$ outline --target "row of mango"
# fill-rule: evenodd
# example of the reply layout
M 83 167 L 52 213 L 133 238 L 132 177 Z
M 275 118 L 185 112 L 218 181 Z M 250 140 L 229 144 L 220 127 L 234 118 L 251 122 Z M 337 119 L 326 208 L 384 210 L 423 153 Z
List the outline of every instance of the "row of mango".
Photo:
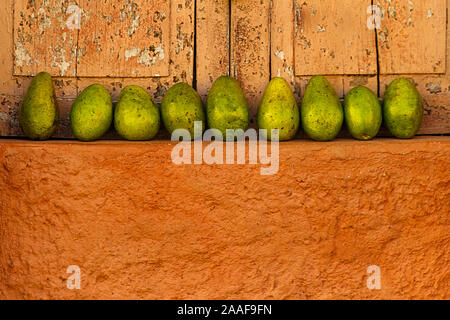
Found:
M 387 87 L 382 103 L 371 90 L 363 86 L 354 87 L 345 97 L 343 106 L 339 97 L 327 79 L 322 76 L 313 76 L 307 85 L 300 109 L 288 82 L 282 78 L 273 78 L 267 86 L 258 108 L 257 122 L 260 132 L 265 132 L 265 138 L 274 139 L 272 135 L 276 131 L 279 141 L 294 139 L 301 126 L 309 137 L 317 141 L 329 141 L 336 138 L 345 122 L 347 127 L 354 138 L 360 140 L 370 140 L 378 134 L 383 121 L 388 130 L 397 138 L 411 138 L 419 131 L 423 114 L 423 101 L 415 86 L 405 78 L 396 79 Z M 108 131 L 113 123 L 116 130 L 124 139 L 140 141 L 153 139 L 159 131 L 162 122 L 167 130 L 171 133 L 178 129 L 185 129 L 190 133 L 192 138 L 198 138 L 199 132 L 195 130 L 194 123 L 199 122 L 203 123 L 200 135 L 206 128 L 206 124 L 212 129 L 217 129 L 225 138 L 228 130 L 247 130 L 249 123 L 248 103 L 238 81 L 231 77 L 223 76 L 215 81 L 208 95 L 205 108 L 199 94 L 187 83 L 177 83 L 165 93 L 160 108 L 145 89 L 134 85 L 125 87 L 121 92 L 114 108 L 110 93 L 101 84 L 93 84 L 80 93 L 73 103 L 70 115 L 71 128 L 76 138 L 82 141 L 91 141 L 99 139 Z M 34 140 L 48 140 L 54 133 L 58 124 L 59 112 L 51 76 L 45 71 L 35 76 L 25 96 L 19 115 L 19 122 L 26 136 Z

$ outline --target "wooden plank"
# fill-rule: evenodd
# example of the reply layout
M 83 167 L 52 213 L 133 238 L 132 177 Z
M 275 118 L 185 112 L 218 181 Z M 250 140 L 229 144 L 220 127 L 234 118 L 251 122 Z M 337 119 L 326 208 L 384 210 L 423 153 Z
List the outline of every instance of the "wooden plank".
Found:
M 14 26 L 13 21 L 14 13 L 14 0 L 5 0 L 4 5 L 4 10 L 2 14 L 0 14 L 0 31 L 0 40 L 2 44 L 0 47 L 0 70 L 3 70 L 0 74 L 0 95 L 8 95 L 12 96 L 17 95 L 21 95 L 23 91 L 20 87 L 22 83 L 16 83 L 16 79 L 12 76 L 14 67 L 14 36 L 13 32 Z
M 81 77 L 138 77 L 169 76 L 170 21 L 171 17 L 170 10 L 170 2 L 161 0 L 141 0 L 113 2 L 105 0 L 81 0 L 81 7 L 84 11 L 79 41 L 77 75 Z
M 269 32 L 270 28 L 270 0 L 231 0 L 231 75 L 239 81 L 243 89 L 249 103 L 250 115 L 250 123 L 252 127 L 256 127 L 256 119 L 257 107 L 270 78 L 270 36 Z
M 14 76 L 14 59 L 15 61 L 14 51 L 15 47 L 14 42 L 14 26 L 13 21 L 14 13 L 14 0 L 5 0 L 5 13 L 0 15 L 0 30 L 4 30 L 5 32 L 0 33 L 0 40 L 3 45 L 0 48 L 0 70 L 5 70 L 0 75 L 0 95 L 16 96 L 20 97 L 24 95 L 31 81 L 31 77 L 18 76 Z M 73 98 L 77 96 L 76 78 L 62 77 L 54 77 L 55 81 L 55 89 L 57 97 L 69 98 Z M 37 69 L 37 72 L 44 71 L 45 68 Z
M 15 0 L 14 15 L 14 75 L 30 76 L 35 75 L 41 71 L 45 70 L 54 76 L 75 76 L 76 68 L 76 50 L 78 38 L 78 30 L 70 29 L 66 26 L 67 9 L 72 1 L 68 0 L 38 0 L 34 1 L 22 0 Z
M 422 126 L 418 134 L 450 134 L 450 96 L 428 96 L 424 98 L 424 108 L 425 112 Z
M 310 75 L 344 75 L 348 74 L 357 75 L 377 74 L 377 67 L 376 48 L 374 32 L 367 27 L 367 9 L 371 4 L 371 0 L 347 0 L 333 1 L 311 0 L 296 0 L 294 9 L 296 14 L 295 33 L 295 74 L 299 76 Z
M 171 57 L 168 65 L 170 76 L 166 77 L 146 78 L 122 78 L 124 77 L 114 78 L 97 77 L 89 78 L 80 78 L 78 82 L 78 91 L 80 92 L 93 83 L 98 83 L 104 85 L 111 93 L 113 100 L 117 100 L 119 94 L 122 88 L 128 85 L 139 85 L 146 89 L 153 97 L 157 102 L 161 101 L 164 94 L 174 84 L 180 82 L 185 82 L 192 85 L 193 81 L 194 59 L 194 36 L 195 26 L 194 19 L 195 7 L 193 1 L 177 0 L 170 1 L 171 7 L 171 12 L 176 12 L 176 14 L 172 14 L 170 22 L 171 27 L 170 36 L 170 51 L 175 53 Z
M 199 0 L 197 3 L 197 43 L 197 64 L 196 68 L 197 74 L 197 89 L 202 98 L 205 99 L 214 81 L 219 77 L 223 75 L 229 75 L 230 66 L 229 63 L 229 51 L 230 47 L 229 26 L 230 17 L 229 2 L 221 0 Z
M 449 115 L 450 102 L 450 41 L 446 41 L 446 47 L 445 60 L 441 65 L 446 66 L 442 74 L 400 74 L 390 75 L 380 74 L 380 93 L 383 98 L 387 86 L 396 78 L 401 77 L 405 77 L 411 80 L 417 87 L 425 102 L 425 113 L 424 122 L 419 134 L 446 134 L 450 133 L 450 113 Z M 420 18 L 424 20 L 433 18 L 434 14 L 446 16 L 446 12 L 450 6 L 450 0 L 444 1 L 445 10 L 437 13 L 431 8 L 432 17 L 428 18 Z M 400 70 L 402 64 L 399 60 L 393 61 L 395 70 Z M 428 48 L 423 48 L 420 50 L 433 50 L 440 45 L 436 41 L 432 47 Z M 439 40 L 440 34 L 428 33 L 427 38 L 434 39 L 435 35 Z M 450 29 L 447 25 L 446 36 L 450 40 Z M 380 51 L 381 56 L 380 59 L 384 58 L 387 51 Z M 418 4 L 418 8 L 423 8 L 423 4 L 419 4 L 416 0 L 412 4 Z M 401 55 L 399 47 L 395 47 L 391 50 L 395 50 Z M 428 5 L 435 5 L 435 2 L 429 1 Z M 416 20 L 412 20 L 412 24 L 416 27 Z M 417 35 L 411 35 L 412 38 Z M 389 53 L 386 57 L 389 58 Z M 399 27 L 406 28 L 402 26 Z
M 19 112 L 22 100 L 23 99 L 19 97 L 0 95 L 0 136 L 23 136 L 23 133 L 19 125 Z
M 377 3 L 382 9 L 382 27 L 378 32 L 378 38 L 380 57 L 380 68 L 381 74 L 422 74 L 445 73 L 446 69 L 445 53 L 446 49 L 446 7 L 447 5 L 445 0 L 429 0 L 425 1 L 409 0 L 398 0 L 382 1 L 378 0 Z
M 294 26 L 295 22 L 294 9 L 294 1 L 275 1 L 272 3 L 271 14 L 271 19 L 270 23 L 271 29 L 271 77 L 282 77 L 289 82 L 296 98 L 300 103 L 301 97 L 301 84 L 295 76 L 294 51 Z

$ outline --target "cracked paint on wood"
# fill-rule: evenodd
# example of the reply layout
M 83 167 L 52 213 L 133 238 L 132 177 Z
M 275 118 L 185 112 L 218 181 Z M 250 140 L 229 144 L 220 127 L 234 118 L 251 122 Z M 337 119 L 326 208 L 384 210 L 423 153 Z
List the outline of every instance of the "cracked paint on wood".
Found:
M 371 0 L 349 0 L 331 1 L 308 0 L 304 1 L 295 1 L 295 72 L 296 76 L 313 75 L 361 75 L 377 74 L 377 62 L 375 38 L 374 31 L 367 28 L 367 9 L 371 4 Z
M 62 1 L 60 8 L 54 0 L 4 0 L 6 11 L 0 15 L 1 40 L 4 45 L 0 47 L 0 68 L 7 71 L 0 74 L 0 94 L 3 103 L 0 118 L 0 136 L 21 136 L 16 117 L 21 101 L 31 81 L 31 75 L 45 69 L 55 75 L 54 80 L 56 95 L 60 101 L 61 117 L 60 128 L 55 136 L 61 138 L 72 138 L 68 116 L 73 99 L 85 88 L 94 82 L 106 86 L 115 101 L 122 88 L 131 84 L 143 86 L 158 102 L 173 84 L 182 81 L 192 84 L 194 77 L 194 31 L 197 26 L 197 46 L 196 85 L 202 97 L 206 96 L 211 85 L 218 76 L 230 73 L 239 80 L 250 102 L 251 119 L 254 127 L 257 106 L 270 77 L 281 76 L 289 80 L 299 103 L 310 76 L 303 72 L 297 73 L 298 40 L 296 36 L 299 26 L 308 20 L 300 15 L 302 7 L 309 15 L 308 19 L 320 19 L 313 30 L 319 38 L 334 28 L 321 16 L 319 8 L 314 0 L 298 1 L 273 1 L 247 0 L 243 1 L 197 0 L 197 18 L 195 22 L 195 0 L 171 0 L 170 5 L 155 0 L 155 4 L 168 10 L 155 10 L 157 25 L 169 25 L 169 30 L 163 38 L 168 47 L 164 52 L 164 69 L 168 70 L 166 77 L 149 67 L 145 70 L 156 77 L 136 76 L 125 66 L 137 66 L 143 46 L 134 44 L 123 47 L 122 58 L 114 60 L 112 55 L 103 61 L 91 59 L 97 63 L 90 63 L 92 76 L 73 76 L 74 69 L 77 65 L 70 60 L 71 55 L 67 55 L 65 60 L 59 59 L 46 47 L 36 47 L 32 44 L 50 43 L 53 51 L 55 41 L 62 41 L 63 34 L 52 29 L 62 24 L 69 16 L 59 14 L 76 1 Z M 402 55 L 408 53 L 401 40 L 397 46 L 389 38 L 391 33 L 383 37 L 383 28 L 378 31 L 381 68 L 387 60 L 400 72 L 400 68 L 410 68 L 408 73 L 380 75 L 380 88 L 378 88 L 377 75 L 371 73 L 326 76 L 342 98 L 353 86 L 364 85 L 383 96 L 386 86 L 396 77 L 405 76 L 416 84 L 425 101 L 425 115 L 420 134 L 436 134 L 449 133 L 450 77 L 447 67 L 450 63 L 450 41 L 437 42 L 443 35 L 432 33 L 428 23 L 439 30 L 445 25 L 442 20 L 450 1 L 441 2 L 433 0 L 426 5 L 415 0 L 405 1 L 396 0 L 382 1 L 384 18 L 381 26 L 391 29 L 413 41 L 435 41 L 414 54 L 432 56 L 414 64 L 403 60 Z M 129 33 L 133 38 L 139 30 L 138 26 L 143 24 L 142 14 L 136 14 L 144 9 L 144 1 L 113 0 L 120 5 L 118 10 L 124 8 L 128 20 L 121 26 L 124 37 L 120 46 L 128 41 Z M 341 52 L 335 51 L 328 65 L 315 61 L 312 67 L 325 69 L 340 68 L 342 61 L 337 58 L 350 52 L 344 47 Z M 446 50 L 446 61 L 440 63 L 436 74 L 432 68 L 436 50 Z M 106 26 L 111 22 L 111 11 L 103 4 L 104 14 L 95 13 Z M 83 23 L 95 25 L 89 12 L 83 12 Z M 354 15 L 360 14 L 359 22 L 368 17 L 364 7 L 362 11 L 353 9 Z M 36 11 L 33 18 L 20 26 L 21 12 L 30 17 Z M 24 51 L 16 40 L 20 34 L 29 51 Z M 101 76 L 109 68 L 112 73 L 123 74 L 116 77 Z M 42 57 L 46 65 L 39 69 L 35 61 Z M 66 44 L 72 46 L 67 32 L 72 32 L 66 28 Z M 36 38 L 29 42 L 31 30 L 36 33 Z M 308 56 L 324 55 L 319 49 Z M 155 54 L 162 58 L 162 52 L 155 46 Z M 82 1 L 91 5 L 101 0 Z M 381 48 L 385 39 L 390 48 Z M 336 16 L 342 12 L 332 6 Z M 50 23 L 45 15 L 56 19 Z M 311 68 L 310 64 L 302 63 L 302 67 Z M 446 36 L 450 38 L 450 29 L 446 29 Z M 84 50 L 77 50 L 80 59 Z M 41 38 L 41 30 L 48 36 Z M 77 40 L 80 49 L 84 44 Z M 335 47 L 340 42 L 335 38 Z M 144 58 L 139 61 L 153 61 Z M 375 40 L 375 30 L 371 31 Z M 331 19 L 328 13 L 325 19 Z M 66 48 L 66 53 L 73 51 Z M 400 8 L 403 2 L 405 9 Z M 112 134 L 105 137 L 116 137 Z
M 53 76 L 63 76 L 72 77 L 76 75 L 76 57 L 78 34 L 77 30 L 70 30 L 66 25 L 67 8 L 75 1 L 63 0 L 16 0 L 14 8 L 14 75 L 24 76 L 35 75 L 41 70 L 48 70 Z
M 445 73 L 446 69 L 446 34 L 447 4 L 445 0 L 429 0 L 425 1 L 411 0 L 377 0 L 377 4 L 380 6 L 382 14 L 381 21 L 381 28 L 378 32 L 378 39 L 380 54 L 380 68 L 381 74 L 434 74 Z

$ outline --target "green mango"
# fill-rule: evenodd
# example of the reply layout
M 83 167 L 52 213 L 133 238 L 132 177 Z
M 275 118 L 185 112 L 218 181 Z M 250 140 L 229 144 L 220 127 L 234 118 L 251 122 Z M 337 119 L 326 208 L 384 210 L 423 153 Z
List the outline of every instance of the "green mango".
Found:
M 249 118 L 248 103 L 238 82 L 233 77 L 223 76 L 216 80 L 211 88 L 207 98 L 207 121 L 210 128 L 219 130 L 225 139 L 227 129 L 241 129 L 246 132 L 249 124 Z
M 414 85 L 408 80 L 404 78 L 394 79 L 387 88 L 384 97 L 383 115 L 385 124 L 388 130 L 396 137 L 406 139 L 414 137 L 420 128 L 423 117 L 423 100 L 420 94 Z
M 19 124 L 27 137 L 34 140 L 48 140 L 54 133 L 56 131 L 59 118 L 59 111 L 55 96 L 51 75 L 45 72 L 41 72 L 34 77 L 26 94 L 19 113 Z
M 135 141 L 151 140 L 159 132 L 160 126 L 160 112 L 158 107 L 146 90 L 138 86 L 131 85 L 124 88 L 121 92 L 115 108 L 114 119 L 114 125 L 117 132 L 125 139 Z
M 80 141 L 92 141 L 101 138 L 108 130 L 111 126 L 113 114 L 113 107 L 111 97 L 107 89 L 99 84 L 93 84 L 85 89 L 76 99 L 72 105 L 70 116 L 71 125 L 73 133 Z
M 273 139 L 271 137 L 272 129 L 279 129 L 279 140 L 281 141 L 290 140 L 294 138 L 299 128 L 300 114 L 294 95 L 288 83 L 285 79 L 277 77 L 272 79 L 265 90 L 262 100 L 258 108 L 257 118 L 258 128 L 267 130 L 267 134 L 262 134 L 269 140 Z
M 193 138 L 199 138 L 206 129 L 206 118 L 202 101 L 198 93 L 189 85 L 185 83 L 178 83 L 171 87 L 166 93 L 162 101 L 161 108 L 161 113 L 163 122 L 166 128 L 171 134 L 178 129 L 184 129 L 188 130 Z M 195 137 L 194 128 L 194 122 L 196 121 L 202 122 L 202 131 Z
M 358 86 L 349 91 L 346 96 L 344 102 L 344 111 L 346 124 L 350 132 L 355 139 L 362 140 L 369 140 L 374 138 L 379 132 L 382 122 L 382 108 L 378 98 L 371 90 L 363 86 Z
M 317 141 L 329 141 L 334 139 L 340 133 L 344 119 L 344 112 L 339 97 L 327 79 L 322 76 L 313 76 L 309 82 L 306 88 L 302 103 L 301 114 L 302 127 L 309 137 Z

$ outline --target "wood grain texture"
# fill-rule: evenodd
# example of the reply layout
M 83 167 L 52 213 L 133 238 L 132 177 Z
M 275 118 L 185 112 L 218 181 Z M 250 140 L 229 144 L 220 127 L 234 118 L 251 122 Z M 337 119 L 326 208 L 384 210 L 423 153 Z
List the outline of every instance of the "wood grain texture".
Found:
M 81 0 L 81 6 L 83 13 L 79 39 L 77 75 L 81 77 L 141 77 L 164 76 L 169 76 L 170 38 L 170 2 L 162 0 L 140 0 L 126 1 L 90 0 Z
M 403 42 L 402 46 L 407 44 L 406 51 L 394 44 L 390 50 L 382 49 L 383 44 L 380 43 L 380 62 L 383 69 L 383 61 L 389 61 L 394 68 L 387 71 L 405 72 L 401 74 L 380 74 L 380 93 L 383 98 L 387 87 L 393 80 L 399 77 L 405 77 L 415 84 L 424 99 L 425 114 L 420 134 L 450 134 L 450 41 L 445 41 L 445 38 L 450 39 L 450 27 L 445 31 L 446 22 L 442 22 L 442 16 L 447 16 L 450 5 L 450 0 L 425 2 L 412 1 L 414 8 L 412 12 L 411 25 L 401 24 L 401 12 L 395 11 L 397 19 L 385 19 L 383 23 L 396 31 L 395 35 L 407 35 L 411 42 L 410 44 Z M 444 59 L 440 58 L 438 63 L 433 60 L 437 53 L 441 51 L 443 46 Z M 433 29 L 440 30 L 444 27 L 445 34 L 443 40 L 440 32 L 429 31 Z M 408 59 L 425 59 L 420 62 L 416 60 L 416 64 L 410 63 Z M 418 48 L 409 47 L 418 41 L 422 42 Z M 439 19 L 430 25 L 426 24 L 433 19 Z M 399 1 L 392 1 L 392 5 L 399 5 Z M 428 74 L 418 74 L 422 71 Z M 416 56 L 407 58 L 411 54 Z M 441 74 L 436 74 L 438 69 Z M 392 52 L 396 53 L 391 56 Z M 414 72 L 414 74 L 407 73 Z
M 294 42 L 295 37 L 294 32 L 295 17 L 294 16 L 294 1 L 273 1 L 271 12 L 271 19 L 270 23 L 271 29 L 271 77 L 282 77 L 287 80 L 290 84 L 298 101 L 301 99 L 301 87 L 298 80 L 295 76 L 295 65 L 294 61 L 295 57 Z
M 409 0 L 376 0 L 382 11 L 381 28 L 378 32 L 378 39 L 380 55 L 380 68 L 381 74 L 422 74 L 445 73 L 446 69 L 446 63 L 445 59 L 446 53 L 446 10 L 447 4 L 445 0 L 429 0 L 425 1 Z
M 16 0 L 14 8 L 14 75 L 29 76 L 35 75 L 42 70 L 46 70 L 54 76 L 76 76 L 76 57 L 77 51 L 78 31 L 69 29 L 66 25 L 67 17 L 67 9 L 73 1 L 67 0 L 38 0 L 34 1 L 24 0 Z
M 218 77 L 229 74 L 230 67 L 229 62 L 229 32 L 230 28 L 229 23 L 229 2 L 222 0 L 197 0 L 197 43 L 197 64 L 196 68 L 197 74 L 197 89 L 202 98 L 205 99 L 213 83 Z
M 290 82 L 299 103 L 310 76 L 305 74 L 295 75 L 297 40 L 295 35 L 302 18 L 298 10 L 303 5 L 303 9 L 312 16 L 312 6 L 315 10 L 315 18 L 319 14 L 312 1 L 272 1 L 274 2 L 250 0 L 231 2 L 231 13 L 229 10 L 230 2 L 198 0 L 196 21 L 194 11 L 196 3 L 192 0 L 172 0 L 170 4 L 169 60 L 167 66 L 170 76 L 148 78 L 144 76 L 135 78 L 130 73 L 125 77 L 110 78 L 106 77 L 54 77 L 55 90 L 60 104 L 61 114 L 60 128 L 54 137 L 61 138 L 72 138 L 68 115 L 73 99 L 85 88 L 93 83 L 99 83 L 107 87 L 115 101 L 125 85 L 136 84 L 142 86 L 159 102 L 169 87 L 178 82 L 182 81 L 192 84 L 194 75 L 194 37 L 195 23 L 197 20 L 197 84 L 201 95 L 205 98 L 213 81 L 219 76 L 229 72 L 240 81 L 250 103 L 252 126 L 255 127 L 255 117 L 258 103 L 271 76 L 282 76 Z M 31 77 L 14 75 L 15 52 L 16 48 L 14 29 L 14 0 L 4 0 L 6 11 L 0 15 L 0 28 L 6 32 L 0 33 L 0 39 L 4 45 L 0 47 L 0 68 L 5 71 L 0 76 L 0 136 L 21 136 L 17 115 L 22 99 L 31 81 Z M 448 69 L 450 62 L 450 42 L 446 41 L 446 61 L 442 64 L 447 68 L 441 73 L 380 75 L 380 92 L 383 97 L 386 86 L 394 79 L 401 76 L 406 77 L 415 83 L 425 102 L 425 112 L 424 121 L 419 134 L 439 134 L 450 133 L 450 73 Z M 342 98 L 353 86 L 364 85 L 377 92 L 377 76 L 370 74 L 352 74 L 348 75 L 326 75 L 337 92 Z M 407 25 L 397 25 L 396 21 L 392 26 L 400 34 L 405 32 L 396 28 L 408 29 Z M 53 2 L 47 2 L 46 8 L 54 13 Z M 420 23 L 413 19 L 411 25 L 416 28 Z M 106 138 L 118 138 L 111 131 Z M 118 0 L 123 6 L 130 3 L 126 0 Z M 429 19 L 436 18 L 437 13 L 432 9 L 433 14 Z M 366 11 L 362 10 L 362 17 L 367 18 Z M 47 70 L 59 74 L 58 69 Z M 450 28 L 445 35 L 450 39 Z M 33 64 L 27 67 L 32 73 Z M 233 32 L 228 36 L 229 26 Z M 446 5 L 450 6 L 450 0 L 446 0 Z M 229 61 L 231 45 L 231 64 Z M 380 52 L 382 58 L 386 53 Z M 439 15 L 446 15 L 444 11 Z M 86 13 L 83 19 L 87 19 Z
M 123 74 L 128 77 L 111 78 L 103 77 L 54 77 L 55 92 L 58 98 L 61 114 L 59 129 L 53 137 L 58 138 L 73 138 L 70 128 L 69 117 L 69 112 L 73 101 L 82 90 L 93 83 L 99 83 L 105 86 L 110 92 L 115 101 L 123 87 L 134 84 L 144 87 L 153 97 L 159 103 L 166 91 L 174 84 L 181 81 L 193 84 L 194 56 L 195 5 L 194 1 L 178 0 L 171 0 L 170 5 L 170 12 L 176 12 L 170 18 L 170 31 L 168 35 L 169 51 L 174 53 L 166 62 L 170 76 L 146 78 L 145 77 L 133 78 L 132 74 Z M 6 0 L 6 12 L 0 15 L 0 28 L 7 31 L 0 34 L 0 39 L 6 44 L 0 47 L 0 67 L 4 70 L 10 70 L 0 75 L 0 95 L 2 104 L 0 116 L 0 136 L 21 136 L 22 132 L 18 124 L 17 116 L 22 99 L 31 81 L 31 77 L 13 75 L 14 61 L 13 15 L 14 9 L 14 0 Z M 105 138 L 117 138 L 116 134 L 109 132 Z M 123 4 L 131 2 L 119 0 Z M 99 62 L 96 68 L 100 69 L 101 63 Z M 87 19 L 85 15 L 83 19 Z
M 374 32 L 367 27 L 367 9 L 371 4 L 371 0 L 348 0 L 332 1 L 310 0 L 302 1 L 296 0 L 295 5 L 295 74 L 299 76 L 308 75 L 316 75 L 377 74 L 376 48 Z
M 248 299 L 252 300 L 339 299 L 409 299 L 414 300 L 449 299 L 450 206 L 448 189 L 450 177 L 450 137 L 429 137 L 409 140 L 381 139 L 365 142 L 345 140 L 329 143 L 292 141 L 280 144 L 280 164 L 277 176 L 262 176 L 259 170 L 267 165 L 174 165 L 170 158 L 176 143 L 164 141 L 140 142 L 33 142 L 12 140 L 0 142 L 0 299 L 84 300 L 91 299 L 169 299 Z M 375 264 L 381 268 L 382 290 L 367 290 L 367 266 Z M 81 268 L 81 290 L 68 290 L 66 268 L 74 263 Z M 238 319 L 260 319 L 265 317 L 244 317 Z M 177 317 L 199 319 L 204 317 Z
M 256 127 L 256 118 L 257 108 L 263 93 L 270 79 L 270 28 L 269 24 L 270 18 L 270 0 L 231 0 L 231 75 L 237 79 L 240 83 L 248 100 L 250 112 L 250 126 Z
M 271 31 L 271 56 L 272 76 L 279 76 L 283 77 L 289 81 L 296 97 L 299 103 L 301 102 L 301 97 L 311 76 L 306 76 L 307 72 L 295 75 L 295 53 L 300 54 L 297 45 L 296 34 L 301 33 L 302 19 L 302 6 L 304 6 L 305 14 L 317 16 L 317 9 L 313 6 L 305 2 L 303 3 L 292 1 L 275 1 L 272 8 Z M 343 97 L 349 90 L 358 85 L 365 85 L 375 92 L 377 92 L 378 84 L 376 74 L 376 55 L 375 61 L 371 61 L 371 67 L 373 74 L 349 75 L 328 75 L 327 78 L 331 83 L 339 95 Z M 375 32 L 372 30 L 373 41 L 371 46 L 375 46 Z M 317 66 L 321 68 L 327 68 L 326 64 Z M 303 67 L 308 68 L 310 65 L 305 63 Z M 312 58 L 311 53 L 305 59 Z M 325 74 L 329 71 L 324 70 L 321 74 Z M 370 52 L 376 54 L 376 49 Z M 334 65 L 336 61 L 331 62 Z

